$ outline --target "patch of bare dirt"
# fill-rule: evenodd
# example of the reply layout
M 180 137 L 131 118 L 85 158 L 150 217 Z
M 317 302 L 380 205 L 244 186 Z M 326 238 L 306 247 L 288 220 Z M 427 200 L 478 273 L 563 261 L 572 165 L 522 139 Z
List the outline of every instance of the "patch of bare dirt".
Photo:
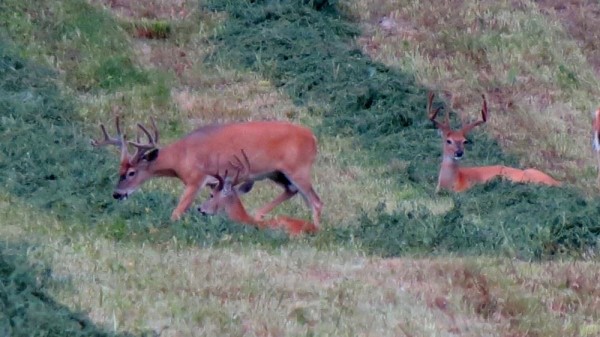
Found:
M 143 18 L 150 19 L 183 20 L 189 17 L 193 12 L 193 8 L 197 5 L 197 1 L 181 0 L 89 0 L 93 4 L 99 4 L 111 10 L 112 13 L 122 18 L 134 18 L 139 19 Z

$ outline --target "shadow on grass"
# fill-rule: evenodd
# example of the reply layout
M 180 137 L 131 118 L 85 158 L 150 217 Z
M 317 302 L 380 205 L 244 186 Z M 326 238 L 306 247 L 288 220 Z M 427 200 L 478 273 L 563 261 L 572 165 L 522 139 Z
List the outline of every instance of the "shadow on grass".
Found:
M 32 266 L 25 257 L 28 248 L 26 244 L 15 245 L 17 244 L 0 241 L 0 336 L 33 336 L 64 337 L 68 336 L 87 337 L 99 337 L 103 336 L 128 337 L 134 335 L 126 333 L 114 333 L 96 325 L 87 318 L 85 314 L 74 311 L 54 300 L 44 289 L 51 280 L 52 271 L 48 268 Z

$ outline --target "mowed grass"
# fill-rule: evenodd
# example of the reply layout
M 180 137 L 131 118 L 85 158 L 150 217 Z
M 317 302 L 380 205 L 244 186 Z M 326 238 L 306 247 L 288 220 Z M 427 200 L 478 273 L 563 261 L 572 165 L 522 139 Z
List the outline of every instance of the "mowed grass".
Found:
M 274 336 L 279 335 L 469 336 L 494 335 L 592 336 L 598 333 L 597 262 L 566 262 L 528 263 L 500 258 L 410 258 L 411 254 L 431 254 L 429 250 L 402 249 L 401 238 L 394 229 L 408 223 L 408 235 L 433 228 L 410 220 L 424 208 L 434 214 L 447 214 L 457 201 L 465 203 L 494 190 L 510 190 L 510 185 L 496 184 L 477 190 L 464 199 L 447 196 L 432 198 L 422 187 L 398 182 L 398 175 L 434 185 L 437 153 L 430 158 L 432 175 L 413 171 L 409 160 L 373 158 L 373 150 L 353 137 L 319 131 L 321 149 L 314 182 L 326 203 L 325 221 L 330 227 L 320 236 L 290 241 L 281 233 L 262 233 L 216 219 L 206 220 L 191 214 L 175 225 L 167 220 L 181 187 L 172 181 L 156 181 L 126 203 L 115 205 L 109 198 L 115 175 L 116 156 L 108 151 L 92 151 L 86 144 L 90 135 L 99 136 L 96 123 L 110 121 L 116 112 L 125 115 L 130 134 L 135 121 L 157 115 L 165 144 L 193 128 L 195 124 L 236 119 L 285 118 L 323 129 L 319 105 L 294 105 L 290 94 L 267 76 L 215 62 L 203 64 L 203 56 L 215 47 L 210 38 L 219 32 L 228 15 L 199 9 L 197 2 L 167 2 L 158 0 L 105 12 L 99 7 L 81 5 L 87 14 L 94 13 L 106 18 L 123 44 L 133 44 L 132 50 L 123 52 L 136 72 L 151 81 L 118 80 L 115 85 L 94 92 L 77 84 L 89 81 L 68 81 L 65 70 L 58 66 L 60 88 L 72 94 L 76 113 L 69 115 L 67 127 L 57 123 L 41 124 L 50 131 L 41 133 L 50 151 L 37 158 L 33 150 L 21 152 L 27 166 L 62 156 L 68 169 L 47 175 L 27 186 L 45 188 L 21 199 L 14 190 L 1 196 L 3 255 L 29 268 L 28 288 L 57 300 L 69 314 L 83 312 L 101 333 L 159 334 L 163 336 L 212 335 Z M 407 219 L 390 215 L 387 228 L 375 220 L 366 230 L 379 230 L 376 240 L 390 235 L 406 258 L 384 259 L 361 252 L 362 239 L 331 228 L 360 224 L 360 214 L 375 215 L 379 211 L 405 210 Z M 163 21 L 173 26 L 167 39 L 131 39 L 137 19 Z M 272 197 L 276 190 L 263 183 L 245 199 L 251 209 Z M 40 105 L 26 90 L 36 77 L 32 74 L 18 93 L 9 97 L 14 102 L 25 99 L 21 112 Z M 306 206 L 296 199 L 278 212 L 308 217 Z M 51 55 L 52 49 L 33 39 L 26 55 Z M 487 211 L 476 204 L 466 208 L 466 215 L 477 225 Z M 6 132 L 19 119 L 3 118 L 3 138 L 9 140 L 17 133 Z M 56 306 L 29 313 L 63 324 L 49 314 Z M 15 330 L 14 316 L 0 318 L 1 327 Z M 63 183 L 74 168 L 79 181 Z M 72 152 L 61 152 L 51 145 L 55 141 Z M 33 165 L 20 170 L 23 175 L 36 172 Z M 472 238 L 466 227 L 453 233 Z M 536 193 L 520 186 L 521 196 Z M 432 138 L 435 131 L 426 129 L 427 138 Z M 69 198 L 56 192 L 66 188 Z M 525 212 L 533 206 L 516 205 Z M 13 248 L 19 242 L 30 249 Z M 65 331 L 53 330 L 54 335 L 65 335 Z M 583 256 L 594 257 L 593 248 Z M 427 161 L 425 154 L 414 155 Z M 104 75 L 93 81 L 103 82 Z
M 68 310 L 63 316 L 95 322 L 97 330 L 107 334 L 118 331 L 134 335 L 158 334 L 162 336 L 211 335 L 322 335 L 353 336 L 357 335 L 400 336 L 501 336 L 524 332 L 529 335 L 562 336 L 567 335 L 592 336 L 598 333 L 597 262 L 575 262 L 527 263 L 498 258 L 390 259 L 371 258 L 350 249 L 318 250 L 300 241 L 274 249 L 233 245 L 221 248 L 191 246 L 173 239 L 157 244 L 143 244 L 110 240 L 85 232 L 66 236 L 59 230 L 63 225 L 51 216 L 36 213 L 29 207 L 4 196 L 0 210 L 3 218 L 3 258 L 19 256 L 20 270 L 29 267 L 29 287 L 38 296 L 50 296 Z M 33 306 L 27 318 L 44 324 L 48 312 Z M 21 249 L 13 248 L 9 242 L 21 242 Z M 47 325 L 38 325 L 41 332 Z M 54 335 L 62 336 L 59 329 Z

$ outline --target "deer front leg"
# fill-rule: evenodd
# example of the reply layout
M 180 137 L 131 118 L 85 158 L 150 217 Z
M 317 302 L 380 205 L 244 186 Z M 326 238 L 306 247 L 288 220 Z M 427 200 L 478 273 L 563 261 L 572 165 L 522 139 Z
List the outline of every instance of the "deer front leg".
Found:
M 194 200 L 201 185 L 195 184 L 191 185 L 186 185 L 185 189 L 176 208 L 172 213 L 171 218 L 172 221 L 176 221 L 180 219 L 183 214 L 188 208 L 192 202 Z

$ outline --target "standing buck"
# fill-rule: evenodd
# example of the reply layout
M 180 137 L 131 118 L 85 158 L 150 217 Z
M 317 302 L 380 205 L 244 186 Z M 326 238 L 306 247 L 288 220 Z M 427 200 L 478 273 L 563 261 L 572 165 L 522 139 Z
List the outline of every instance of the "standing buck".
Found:
M 186 187 L 177 206 L 172 213 L 171 220 L 178 220 L 188 208 L 201 188 L 213 179 L 209 173 L 217 170 L 213 158 L 217 153 L 224 158 L 231 158 L 243 148 L 252 165 L 236 183 L 244 183 L 243 189 L 250 190 L 254 181 L 268 178 L 281 186 L 284 190 L 278 197 L 257 211 L 256 217 L 260 219 L 278 205 L 300 192 L 311 208 L 314 222 L 318 228 L 322 204 L 311 183 L 311 170 L 317 154 L 317 145 L 315 136 L 309 129 L 285 122 L 256 122 L 234 123 L 201 127 L 178 140 L 161 148 L 157 147 L 159 134 L 152 118 L 153 136 L 141 123 L 136 124 L 148 139 L 148 143 L 127 141 L 119 126 L 119 117 L 116 121 L 117 137 L 109 137 L 104 125 L 100 125 L 104 138 L 100 141 L 92 140 L 92 146 L 116 145 L 121 151 L 121 161 L 119 171 L 119 180 L 113 194 L 114 199 L 124 200 L 147 180 L 156 177 L 174 177 L 180 179 Z M 128 150 L 128 143 L 137 149 L 133 157 Z
M 500 176 L 514 182 L 529 183 L 536 183 L 554 186 L 560 185 L 560 183 L 548 175 L 536 169 L 527 169 L 523 170 L 501 165 L 473 167 L 459 167 L 459 160 L 463 157 L 464 151 L 464 146 L 467 142 L 466 135 L 474 128 L 486 122 L 488 113 L 486 100 L 483 94 L 483 104 L 481 112 L 481 119 L 468 124 L 457 130 L 452 130 L 450 126 L 448 113 L 446 113 L 446 118 L 443 124 L 435 120 L 441 106 L 432 111 L 432 103 L 434 98 L 434 94 L 430 92 L 427 106 L 428 116 L 435 126 L 440 130 L 443 142 L 443 157 L 438 179 L 438 184 L 436 188 L 436 194 L 441 189 L 448 189 L 458 192 L 464 191 L 478 183 L 484 183 L 496 177 Z
M 317 227 L 311 223 L 298 219 L 283 216 L 279 216 L 272 219 L 264 220 L 254 218 L 248 214 L 239 197 L 238 192 L 234 187 L 238 181 L 240 172 L 249 170 L 250 166 L 249 162 L 244 150 L 240 150 L 246 162 L 245 166 L 237 156 L 233 156 L 239 165 L 236 165 L 230 162 L 236 171 L 235 177 L 232 179 L 228 175 L 228 170 L 225 170 L 224 176 L 221 176 L 218 170 L 211 175 L 219 182 L 213 189 L 209 199 L 204 202 L 198 207 L 198 211 L 205 215 L 214 215 L 220 213 L 224 213 L 232 220 L 238 222 L 257 226 L 259 228 L 283 228 L 292 235 L 297 235 L 303 233 L 313 233 L 317 231 Z

